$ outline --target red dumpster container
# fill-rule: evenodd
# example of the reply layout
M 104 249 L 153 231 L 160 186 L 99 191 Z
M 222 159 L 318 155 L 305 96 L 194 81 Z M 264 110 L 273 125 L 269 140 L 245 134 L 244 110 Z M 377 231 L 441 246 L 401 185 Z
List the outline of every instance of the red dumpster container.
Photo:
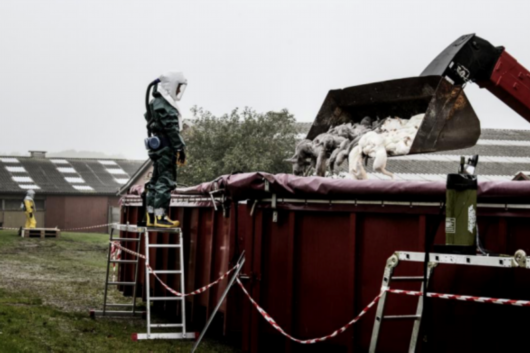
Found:
M 244 284 L 254 298 L 287 332 L 300 339 L 322 337 L 342 326 L 355 316 L 379 293 L 386 260 L 397 250 L 424 251 L 425 233 L 440 221 L 440 205 L 446 196 L 444 182 L 359 181 L 249 173 L 221 177 L 213 182 L 178 191 L 172 198 L 172 216 L 181 220 L 185 239 L 186 289 L 191 291 L 215 280 L 233 265 L 239 253 L 245 249 Z M 523 325 L 514 325 L 528 308 L 512 307 L 431 299 L 427 303 L 432 309 L 429 340 L 438 352 L 498 352 L 523 346 L 526 342 Z M 375 307 L 353 327 L 331 340 L 313 345 L 302 345 L 289 341 L 272 328 L 249 303 L 239 288 L 233 288 L 211 332 L 230 336 L 246 352 L 367 352 L 374 319 Z M 495 252 L 513 255 L 518 248 L 530 253 L 530 182 L 485 182 L 478 185 L 478 224 L 485 247 Z M 447 265 L 436 268 L 430 287 L 434 292 L 530 300 L 530 272 L 523 269 L 493 269 Z M 413 322 L 384 322 L 377 351 L 384 352 L 402 352 L 407 350 Z M 194 329 L 200 330 L 226 285 L 226 281 L 202 295 L 188 298 L 188 321 Z M 390 315 L 414 314 L 418 298 L 389 295 L 386 313 Z M 123 200 L 122 220 L 134 223 L 138 220 L 139 196 L 127 195 Z M 176 255 L 158 250 L 151 258 L 158 268 L 170 268 Z M 396 271 L 397 275 L 422 275 L 422 264 L 404 263 Z M 170 316 L 177 311 L 166 303 L 160 302 L 158 309 Z M 437 230 L 436 243 L 444 243 L 444 230 L 442 221 Z M 419 284 L 398 283 L 395 288 L 419 290 Z M 216 211 L 210 198 L 210 191 L 221 190 L 216 193 Z M 143 293 L 145 276 L 141 271 L 139 293 Z M 168 276 L 164 279 L 178 290 L 177 283 Z M 160 235 L 156 242 L 169 242 L 167 235 Z M 157 294 L 164 289 L 157 284 L 153 289 Z M 123 279 L 128 280 L 133 274 L 121 273 Z

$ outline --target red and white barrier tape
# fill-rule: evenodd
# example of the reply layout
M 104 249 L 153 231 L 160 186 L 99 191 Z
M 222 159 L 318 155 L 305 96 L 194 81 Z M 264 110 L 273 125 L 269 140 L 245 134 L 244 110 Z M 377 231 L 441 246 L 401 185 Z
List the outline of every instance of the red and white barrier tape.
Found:
M 523 307 L 530 306 L 530 301 L 518 300 L 506 299 L 483 297 L 460 295 L 445 294 L 435 293 L 427 293 L 428 297 L 444 299 L 455 300 L 470 302 L 474 302 L 496 304 L 504 305 L 519 306 Z M 416 291 L 411 291 L 392 289 L 385 289 L 390 293 L 405 295 L 416 296 L 422 296 L 424 293 Z
M 373 301 L 366 306 L 359 314 L 359 315 L 342 327 L 334 331 L 330 334 L 319 338 L 309 339 L 303 340 L 295 338 L 284 331 L 268 313 L 255 302 L 239 279 L 238 277 L 237 282 L 238 284 L 253 305 L 263 317 L 272 327 L 278 331 L 284 336 L 290 339 L 295 342 L 302 344 L 312 344 L 325 341 L 334 337 L 346 331 L 349 327 L 358 322 L 360 318 L 366 314 L 379 300 L 384 292 L 382 292 L 377 296 L 376 296 Z
M 336 330 L 330 334 L 319 338 L 303 340 L 298 339 L 286 333 L 266 311 L 255 302 L 238 278 L 237 283 L 254 306 L 263 317 L 269 323 L 284 336 L 296 342 L 303 344 L 312 344 L 325 341 L 334 337 L 346 331 L 351 326 L 354 324 L 372 308 L 379 300 L 383 292 L 382 292 L 370 303 L 361 311 L 359 315 L 342 327 Z M 181 293 L 171 288 L 165 283 L 154 273 L 152 268 L 148 265 L 147 265 L 151 273 L 168 291 L 177 296 L 188 296 L 200 294 L 217 284 L 237 268 L 237 265 L 230 269 L 215 281 L 201 288 L 189 293 Z M 115 246 L 126 252 L 144 259 L 147 257 L 128 249 L 118 244 Z
M 223 275 L 213 282 L 207 285 L 188 293 L 181 293 L 171 288 L 156 275 L 153 270 L 149 264 L 146 264 L 150 272 L 162 285 L 165 288 L 173 294 L 177 296 L 185 296 L 183 297 L 190 296 L 200 294 L 204 292 L 213 286 L 217 284 L 226 277 L 237 268 L 238 264 L 223 274 Z M 122 246 L 117 242 L 116 242 L 115 246 L 120 249 L 128 253 L 139 257 L 143 259 L 147 258 L 143 255 L 133 251 Z
M 121 260 L 121 255 L 122 249 L 117 246 L 118 244 L 119 246 L 119 242 L 115 241 L 113 241 L 111 245 L 110 256 L 112 261 L 113 260 Z M 116 268 L 116 263 L 112 263 L 113 268 L 113 272 L 115 272 Z
M 169 291 L 176 296 L 183 297 L 197 295 L 202 293 L 206 291 L 213 286 L 217 284 L 222 280 L 225 278 L 233 271 L 239 266 L 237 265 L 230 269 L 215 281 L 205 286 L 191 292 L 187 293 L 181 293 L 171 288 L 165 283 L 154 273 L 152 268 L 148 265 L 147 265 L 151 273 L 162 285 L 165 288 Z
M 312 344 L 330 339 L 346 331 L 351 326 L 354 324 L 376 304 L 380 299 L 383 293 L 386 292 L 397 294 L 415 296 L 422 296 L 423 292 L 400 290 L 387 288 L 383 288 L 381 293 L 369 304 L 364 308 L 358 316 L 342 327 L 328 335 L 319 338 L 302 340 L 293 337 L 285 332 L 268 313 L 255 302 L 239 279 L 236 280 L 238 284 L 252 304 L 269 324 L 283 335 L 291 340 L 301 344 Z M 428 297 L 463 301 L 470 302 L 489 303 L 493 304 L 506 305 L 525 307 L 530 306 L 530 301 L 505 299 L 473 296 L 432 293 L 427 293 Z
M 108 223 L 106 224 L 97 225 L 91 226 L 81 227 L 75 228 L 61 229 L 62 232 L 67 231 L 82 230 L 95 229 L 100 228 L 104 228 L 114 224 L 116 223 Z
M 64 232 L 66 231 L 85 230 L 91 229 L 104 228 L 113 224 L 115 223 L 107 223 L 109 224 L 104 224 L 91 226 L 74 228 L 63 229 L 59 229 Z M 0 227 L 0 230 L 19 230 L 19 228 L 5 227 Z
M 130 254 L 138 257 L 144 259 L 146 259 L 146 256 L 139 253 L 133 251 L 127 248 L 120 245 L 118 241 L 116 241 L 115 244 L 115 246 L 123 251 L 124 251 Z

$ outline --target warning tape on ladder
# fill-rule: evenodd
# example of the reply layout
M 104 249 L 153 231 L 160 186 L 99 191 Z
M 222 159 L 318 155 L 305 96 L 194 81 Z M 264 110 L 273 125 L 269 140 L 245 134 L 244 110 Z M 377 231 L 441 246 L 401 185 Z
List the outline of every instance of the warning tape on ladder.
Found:
M 114 240 L 111 244 L 110 257 L 113 260 L 121 260 L 121 255 L 122 249 L 117 246 L 118 244 L 119 246 L 119 242 L 115 241 Z M 112 264 L 113 268 L 114 273 L 116 269 L 116 263 L 114 263 Z
M 302 344 L 312 344 L 325 341 L 339 335 L 344 332 L 350 327 L 357 322 L 379 301 L 383 293 L 383 291 L 359 313 L 360 314 L 342 327 L 334 331 L 330 334 L 322 337 L 311 339 L 302 340 L 295 338 L 284 331 L 268 313 L 255 302 L 239 279 L 236 280 L 238 284 L 252 304 L 266 321 L 275 329 L 279 332 L 284 336 L 295 342 Z
M 525 307 L 530 306 L 530 301 L 520 300 L 505 299 L 473 296 L 459 295 L 448 294 L 432 293 L 433 292 L 425 294 L 429 297 L 444 299 L 472 302 L 486 303 L 504 305 L 518 306 Z M 387 288 L 386 290 L 390 293 L 405 295 L 416 296 L 422 296 L 423 292 L 392 289 Z
M 144 259 L 146 259 L 146 256 L 131 250 L 127 248 L 120 245 L 118 241 L 115 241 L 114 244 L 115 246 L 123 251 L 124 251 L 130 254 L 138 257 Z
M 161 283 L 161 285 L 173 294 L 177 296 L 184 296 L 182 297 L 197 295 L 203 293 L 213 286 L 217 284 L 225 278 L 238 267 L 238 265 L 234 266 L 213 282 L 207 285 L 188 293 L 181 293 L 171 288 L 154 273 L 152 268 L 148 263 L 147 265 L 148 269 L 151 274 Z M 123 251 L 146 260 L 146 256 L 139 253 L 133 251 L 122 246 L 117 242 L 115 242 L 115 246 Z

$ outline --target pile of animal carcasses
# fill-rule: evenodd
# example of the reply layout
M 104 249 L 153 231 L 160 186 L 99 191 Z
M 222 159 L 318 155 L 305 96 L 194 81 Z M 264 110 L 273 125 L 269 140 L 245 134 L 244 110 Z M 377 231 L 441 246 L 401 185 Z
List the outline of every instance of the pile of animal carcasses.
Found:
M 422 123 L 425 114 L 419 114 L 407 119 L 402 119 L 398 117 L 390 117 L 383 119 L 366 117 L 359 123 L 353 124 L 349 123 L 331 127 L 328 131 L 317 136 L 313 141 L 306 139 L 301 141 L 297 144 L 294 156 L 286 161 L 293 163 L 293 174 L 298 175 L 303 175 L 314 169 L 317 176 L 325 176 L 328 166 L 332 175 L 345 159 L 349 158 L 349 171 L 354 179 L 367 179 L 367 175 L 362 162 L 366 158 L 374 158 L 373 168 L 375 172 L 380 172 L 393 178 L 393 174 L 385 169 L 388 155 L 395 156 L 408 154 L 418 130 Z

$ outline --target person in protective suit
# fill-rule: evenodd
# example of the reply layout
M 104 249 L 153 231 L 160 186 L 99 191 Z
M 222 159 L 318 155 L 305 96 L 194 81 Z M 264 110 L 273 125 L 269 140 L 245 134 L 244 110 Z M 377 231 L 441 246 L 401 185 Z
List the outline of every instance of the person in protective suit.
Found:
M 26 217 L 26 220 L 24 228 L 29 229 L 36 228 L 37 222 L 36 224 L 35 213 L 36 209 L 34 200 L 35 192 L 34 190 L 28 190 L 23 202 L 21 206 L 22 209 L 24 209 Z
M 145 142 L 149 157 L 153 162 L 153 170 L 151 180 L 145 185 L 146 195 L 146 225 L 167 228 L 178 227 L 180 222 L 171 220 L 168 216 L 169 207 L 171 198 L 171 191 L 176 188 L 177 168 L 177 162 L 181 165 L 185 163 L 185 144 L 180 134 L 181 115 L 177 103 L 181 98 L 187 85 L 187 81 L 181 72 L 170 72 L 161 76 L 149 85 L 146 96 L 146 114 L 148 137 Z M 153 99 L 149 102 L 151 86 L 153 88 Z

